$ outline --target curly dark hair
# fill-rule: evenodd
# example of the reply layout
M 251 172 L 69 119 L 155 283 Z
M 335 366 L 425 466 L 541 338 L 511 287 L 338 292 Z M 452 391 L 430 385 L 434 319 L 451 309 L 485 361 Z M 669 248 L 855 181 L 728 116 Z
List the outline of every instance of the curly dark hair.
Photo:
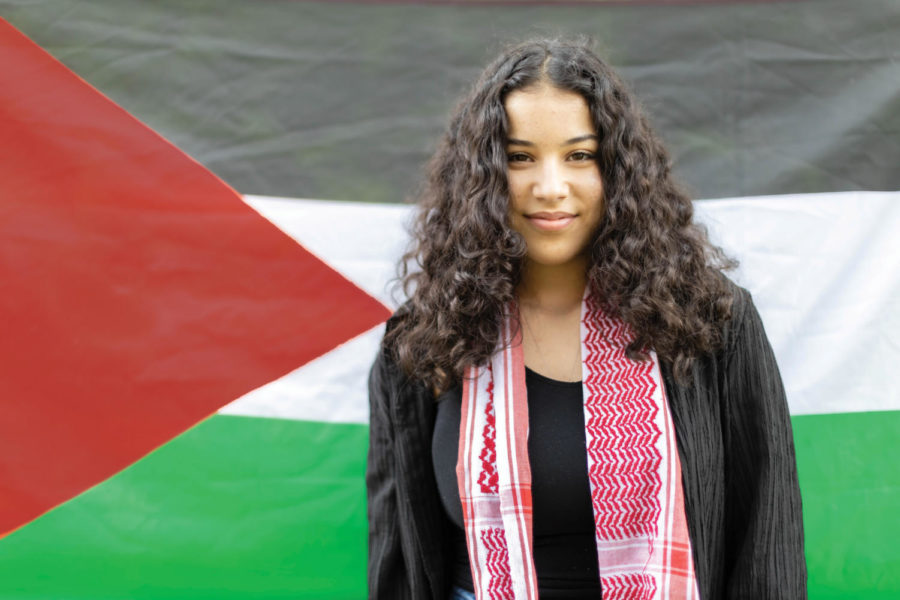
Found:
M 646 348 L 653 348 L 661 359 L 671 364 L 678 380 L 684 382 L 693 360 L 721 346 L 721 325 L 731 317 L 732 291 L 721 271 L 737 264 L 709 242 L 705 228 L 693 222 L 692 202 L 671 177 L 668 154 L 652 131 L 630 91 L 614 71 L 591 50 L 591 39 L 537 38 L 509 47 L 490 63 L 454 110 L 451 122 L 427 168 L 427 178 L 418 195 L 420 208 L 412 229 L 412 245 L 400 262 L 398 279 L 410 300 L 399 310 L 384 340 L 405 373 L 443 391 L 459 380 L 467 364 L 484 365 L 496 349 L 503 310 L 515 296 L 526 254 L 525 241 L 509 224 L 507 168 L 507 117 L 503 102 L 510 92 L 545 83 L 580 94 L 587 102 L 599 141 L 597 160 L 604 187 L 604 215 L 591 244 L 587 280 L 606 310 L 628 322 L 636 336 L 626 350 L 632 359 L 647 359 Z

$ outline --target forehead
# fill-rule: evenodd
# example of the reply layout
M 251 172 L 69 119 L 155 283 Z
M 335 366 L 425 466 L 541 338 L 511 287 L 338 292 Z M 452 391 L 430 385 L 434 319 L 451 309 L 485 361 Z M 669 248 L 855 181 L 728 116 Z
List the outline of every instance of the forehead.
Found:
M 508 137 L 535 142 L 542 141 L 550 142 L 569 139 L 586 134 L 595 133 L 587 103 L 580 94 L 544 84 L 539 87 L 513 91 L 505 99 L 504 106 L 509 124 Z

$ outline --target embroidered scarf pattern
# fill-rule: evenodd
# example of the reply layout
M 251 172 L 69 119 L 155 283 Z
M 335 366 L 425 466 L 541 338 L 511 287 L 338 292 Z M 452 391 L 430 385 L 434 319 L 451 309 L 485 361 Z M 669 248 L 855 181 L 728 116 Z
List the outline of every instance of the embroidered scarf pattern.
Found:
M 604 313 L 599 304 L 586 293 L 582 306 L 581 345 L 586 448 L 600 580 L 604 600 L 699 599 L 685 514 L 680 465 L 673 426 L 656 353 L 650 352 L 650 361 L 633 361 L 624 354 L 632 335 L 627 324 Z M 464 378 L 457 475 L 463 510 L 463 519 L 476 597 L 480 600 L 532 600 L 538 598 L 537 576 L 533 561 L 531 476 L 527 450 L 528 416 L 521 334 L 509 315 L 503 323 L 499 348 L 486 368 L 469 367 Z

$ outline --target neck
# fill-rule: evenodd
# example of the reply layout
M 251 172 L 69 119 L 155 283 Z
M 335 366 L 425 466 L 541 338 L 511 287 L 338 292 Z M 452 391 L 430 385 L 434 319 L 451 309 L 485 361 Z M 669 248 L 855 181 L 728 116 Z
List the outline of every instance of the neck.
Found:
M 586 259 L 582 259 L 564 265 L 554 266 L 541 265 L 526 261 L 523 269 L 522 278 L 517 288 L 517 294 L 520 305 L 529 309 L 555 313 L 564 313 L 581 306 L 586 283 Z

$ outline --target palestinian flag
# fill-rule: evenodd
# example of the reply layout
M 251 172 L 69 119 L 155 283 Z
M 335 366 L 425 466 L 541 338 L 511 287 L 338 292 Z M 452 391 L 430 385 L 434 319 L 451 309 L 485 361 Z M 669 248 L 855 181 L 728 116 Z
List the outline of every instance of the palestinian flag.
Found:
M 728 2 L 302 2 L 228 0 L 211 4 L 94 0 L 0 1 L 0 564 L 0 599 L 365 598 L 366 525 L 364 480 L 367 409 L 365 381 L 386 318 L 398 302 L 386 287 L 405 242 L 406 204 L 455 100 L 502 42 L 533 33 L 589 33 L 598 40 L 602 54 L 630 80 L 667 145 L 713 237 L 743 263 L 734 277 L 754 295 L 777 355 L 791 405 L 804 505 L 810 598 L 900 598 L 900 469 L 895 458 L 900 422 L 896 372 L 900 351 L 900 5 L 891 0 L 849 4 L 836 1 Z

